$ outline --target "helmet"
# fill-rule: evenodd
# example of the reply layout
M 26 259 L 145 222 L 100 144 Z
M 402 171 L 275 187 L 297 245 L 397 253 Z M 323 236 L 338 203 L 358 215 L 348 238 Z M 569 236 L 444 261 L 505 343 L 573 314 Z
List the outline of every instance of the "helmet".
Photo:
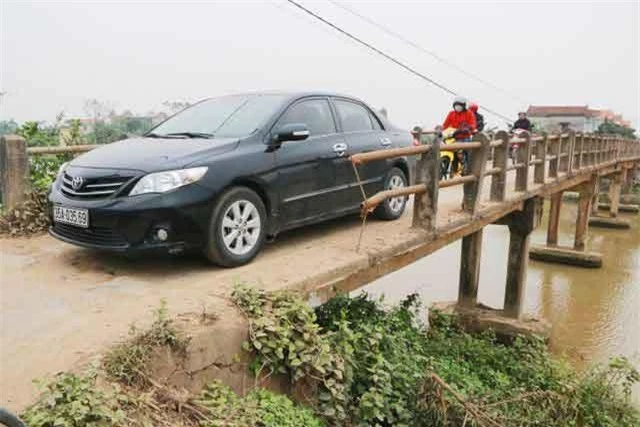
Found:
M 453 105 L 454 107 L 456 104 L 460 104 L 461 105 L 465 108 L 467 107 L 467 99 L 461 96 L 457 96 L 454 98 Z
M 471 103 L 469 109 L 470 110 L 475 113 L 478 109 L 478 105 L 475 103 Z

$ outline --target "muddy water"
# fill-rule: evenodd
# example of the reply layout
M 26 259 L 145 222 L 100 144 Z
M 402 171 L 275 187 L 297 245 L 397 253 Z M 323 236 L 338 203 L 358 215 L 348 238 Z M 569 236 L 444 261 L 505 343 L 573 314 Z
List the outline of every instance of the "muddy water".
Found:
M 603 269 L 585 269 L 530 261 L 528 269 L 524 313 L 548 319 L 552 324 L 551 346 L 555 353 L 566 356 L 579 367 L 606 361 L 612 356 L 627 355 L 640 370 L 640 215 L 621 214 L 624 218 L 632 222 L 632 230 L 609 230 L 590 228 L 586 249 L 603 254 Z M 418 292 L 426 303 L 437 301 L 451 301 L 456 299 L 460 257 L 460 241 L 410 266 L 370 284 L 365 290 L 374 295 L 384 294 L 387 301 L 394 302 L 411 293 Z M 509 232 L 505 226 L 489 226 L 484 231 L 479 301 L 493 307 L 501 307 L 503 302 Z M 576 203 L 563 203 L 559 241 L 565 245 L 572 245 L 576 214 Z M 546 222 L 549 216 L 545 214 L 543 225 L 532 234 L 531 244 L 544 243 L 546 236 Z M 640 401 L 640 386 L 635 389 L 635 400 Z

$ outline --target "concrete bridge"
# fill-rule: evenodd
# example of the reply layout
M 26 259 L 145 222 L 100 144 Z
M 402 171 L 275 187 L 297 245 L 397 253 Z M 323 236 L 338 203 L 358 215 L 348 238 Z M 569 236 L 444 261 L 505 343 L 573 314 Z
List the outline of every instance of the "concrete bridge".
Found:
M 386 198 L 401 195 L 415 194 L 412 226 L 420 233 L 402 244 L 388 249 L 372 259 L 368 267 L 357 269 L 331 282 L 332 292 L 352 290 L 382 275 L 395 270 L 458 239 L 462 239 L 462 247 L 457 307 L 463 309 L 476 309 L 479 278 L 483 228 L 491 223 L 508 226 L 510 235 L 504 305 L 501 315 L 517 319 L 521 317 L 529 250 L 529 235 L 541 222 L 543 198 L 549 197 L 551 204 L 546 246 L 533 248 L 530 256 L 538 260 L 596 267 L 602 263 L 599 254 L 585 253 L 585 239 L 589 224 L 622 228 L 629 223 L 617 220 L 621 191 L 628 188 L 633 175 L 640 164 L 640 142 L 611 137 L 570 132 L 564 134 L 537 136 L 526 134 L 513 138 L 503 131 L 497 133 L 494 140 L 480 133 L 469 143 L 442 144 L 438 139 L 430 143 L 420 130 L 422 146 L 358 154 L 351 157 L 354 167 L 372 160 L 407 155 L 421 155 L 416 168 L 417 183 L 409 188 L 384 191 L 364 200 L 361 211 L 364 217 Z M 573 248 L 558 247 L 558 228 L 562 198 L 564 191 L 575 191 L 580 195 Z M 440 151 L 455 151 L 461 149 L 472 153 L 468 173 L 444 182 L 439 180 Z M 441 188 L 463 186 L 461 213 L 447 211 L 448 222 L 443 224 L 438 201 Z M 609 178 L 610 218 L 590 217 L 598 208 L 598 181 L 603 178 Z M 509 147 L 512 143 L 520 146 L 511 166 L 508 160 Z
M 553 212 L 559 211 L 562 191 L 579 191 L 581 212 L 576 222 L 574 252 L 582 253 L 598 179 L 611 179 L 611 215 L 616 216 L 617 197 L 640 164 L 640 143 L 602 136 L 571 134 L 512 138 L 502 131 L 493 138 L 478 134 L 473 142 L 446 146 L 424 133 L 424 145 L 402 149 L 360 154 L 351 159 L 356 167 L 375 158 L 411 155 L 419 156 L 416 185 L 398 192 L 370 195 L 363 204 L 363 214 L 390 195 L 415 194 L 412 210 L 395 222 L 367 220 L 362 234 L 362 220 L 353 216 L 283 234 L 251 264 L 235 269 L 219 269 L 193 258 L 185 257 L 159 261 L 154 258 L 130 260 L 76 248 L 43 236 L 0 239 L 1 278 L 0 283 L 0 333 L 2 401 L 15 410 L 25 406 L 37 392 L 30 380 L 83 365 L 116 341 L 125 337 L 132 322 L 142 327 L 151 321 L 151 311 L 165 297 L 172 314 L 183 320 L 194 336 L 186 365 L 188 375 L 171 380 L 194 391 L 213 377 L 222 378 L 240 391 L 242 375 L 226 370 L 246 336 L 246 325 L 224 298 L 236 282 L 246 282 L 269 290 L 292 289 L 306 293 L 312 301 L 321 302 L 338 292 L 353 290 L 417 260 L 457 240 L 462 239 L 458 305 L 462 307 L 476 306 L 483 227 L 496 223 L 508 226 L 511 234 L 504 311 L 498 313 L 508 319 L 517 319 L 521 313 L 530 232 L 539 222 L 543 197 L 555 199 Z M 471 150 L 470 175 L 439 182 L 439 150 Z M 20 161 L 26 168 L 28 156 L 62 152 L 66 149 L 82 151 L 93 147 L 49 147 L 26 150 L 23 140 L 17 150 L 3 138 L 3 161 Z M 514 165 L 507 157 L 509 143 L 522 144 Z M 219 319 L 211 325 L 199 324 L 203 312 L 215 314 Z M 25 171 L 12 170 L 14 184 L 24 179 Z M 549 226 L 549 245 L 553 246 L 557 228 Z M 7 175 L 3 175 L 4 190 L 8 184 Z

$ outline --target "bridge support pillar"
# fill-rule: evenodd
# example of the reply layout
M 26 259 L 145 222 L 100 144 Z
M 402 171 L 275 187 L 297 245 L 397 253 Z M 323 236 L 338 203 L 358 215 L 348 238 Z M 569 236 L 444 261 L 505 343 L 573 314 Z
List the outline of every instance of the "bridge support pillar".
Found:
M 462 238 L 462 243 L 459 284 L 458 305 L 465 307 L 474 307 L 477 303 L 477 299 L 480 270 L 481 253 L 483 230 L 481 229 L 478 231 Z
M 578 206 L 574 244 L 574 250 L 579 251 L 585 251 L 585 240 L 588 232 L 589 218 L 594 201 L 597 205 L 598 190 L 597 187 L 598 181 L 596 177 L 590 181 L 581 185 L 578 190 L 579 194 Z
M 563 196 L 563 192 L 559 192 L 551 195 L 550 199 L 550 203 L 549 220 L 547 232 L 547 246 L 557 246 L 558 242 L 558 234 L 560 215 L 562 203 Z
M 529 240 L 530 234 L 539 223 L 542 216 L 542 199 L 537 197 L 525 201 L 523 210 L 513 212 L 501 221 L 504 224 L 508 225 L 510 233 L 509 251 L 507 268 L 506 289 L 504 303 L 504 314 L 509 317 L 518 318 L 522 315 L 522 304 L 526 280 L 526 272 L 528 260 L 529 244 Z
M 626 173 L 624 170 L 611 176 L 609 182 L 608 196 L 610 204 L 602 206 L 602 208 L 608 208 L 610 212 L 610 217 L 606 217 L 593 215 L 589 221 L 589 225 L 593 227 L 623 229 L 627 229 L 631 227 L 630 222 L 617 217 L 620 209 L 620 199 L 622 186 Z M 597 205 L 599 209 L 601 206 Z
M 611 217 L 615 218 L 618 216 L 620 200 L 621 191 L 623 178 L 623 173 L 613 175 L 611 180 L 609 189 L 610 211 Z

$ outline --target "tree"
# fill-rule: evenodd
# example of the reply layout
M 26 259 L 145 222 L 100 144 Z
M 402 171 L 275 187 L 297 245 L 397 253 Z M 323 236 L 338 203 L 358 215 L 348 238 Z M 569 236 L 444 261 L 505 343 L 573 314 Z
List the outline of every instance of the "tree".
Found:
M 0 121 L 0 136 L 8 134 L 15 134 L 19 127 L 18 123 L 15 120 L 11 119 L 9 120 L 4 120 Z
M 623 126 L 608 120 L 605 120 L 604 123 L 600 124 L 596 132 L 596 133 L 600 134 L 615 135 L 619 135 L 625 137 L 625 138 L 636 139 L 635 130 L 629 127 Z
M 190 103 L 186 101 L 172 100 L 174 101 L 165 101 L 161 104 L 166 107 L 170 110 L 171 113 L 176 113 L 192 105 Z

